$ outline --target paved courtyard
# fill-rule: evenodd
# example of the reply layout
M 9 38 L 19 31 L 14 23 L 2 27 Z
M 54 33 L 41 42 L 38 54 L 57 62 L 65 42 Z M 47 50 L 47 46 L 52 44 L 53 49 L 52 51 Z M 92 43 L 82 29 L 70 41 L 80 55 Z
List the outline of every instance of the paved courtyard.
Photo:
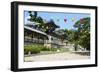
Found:
M 82 59 L 89 59 L 90 57 L 91 56 L 82 55 L 69 52 L 65 52 L 63 53 L 59 53 L 53 54 L 41 55 L 29 56 L 25 56 L 24 59 L 25 62 L 29 62 L 42 61 L 48 61 L 61 60 L 69 60 Z

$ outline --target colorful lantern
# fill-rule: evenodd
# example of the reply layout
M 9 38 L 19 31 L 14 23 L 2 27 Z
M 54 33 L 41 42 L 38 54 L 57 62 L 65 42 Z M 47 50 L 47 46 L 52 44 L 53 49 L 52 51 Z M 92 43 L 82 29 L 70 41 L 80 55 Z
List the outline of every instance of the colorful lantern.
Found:
M 64 22 L 67 22 L 67 19 L 64 19 Z

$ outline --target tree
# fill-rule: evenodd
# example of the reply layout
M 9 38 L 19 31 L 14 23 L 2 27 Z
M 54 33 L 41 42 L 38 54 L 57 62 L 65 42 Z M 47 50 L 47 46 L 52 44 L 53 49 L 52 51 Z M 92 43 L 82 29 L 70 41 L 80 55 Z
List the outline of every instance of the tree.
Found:
M 55 28 L 47 25 L 48 24 L 56 25 L 55 24 L 53 20 L 51 20 L 45 23 L 43 20 L 43 18 L 39 16 L 38 15 L 37 11 L 34 11 L 34 16 L 30 10 L 29 13 L 29 14 L 31 18 L 27 20 L 30 20 L 28 21 L 39 23 L 37 25 L 38 29 L 40 29 L 45 32 L 48 33 L 52 32 L 56 29 Z
M 78 41 L 79 36 L 77 35 L 79 34 L 78 31 L 72 29 L 68 30 L 66 29 L 67 41 L 70 43 L 74 44 L 75 51 L 77 51 Z
M 34 16 L 30 10 L 29 12 L 29 16 L 32 18 L 28 19 L 28 20 L 32 22 L 42 23 L 41 24 L 43 23 L 43 19 L 39 16 L 36 15 L 38 15 L 36 10 L 35 12 L 34 10 Z
M 77 28 L 76 32 L 77 30 L 77 35 L 76 33 L 74 34 L 78 37 L 75 38 L 77 43 L 78 44 L 82 46 L 82 47 L 88 49 L 86 50 L 90 50 L 90 18 L 88 17 L 86 18 L 84 18 L 79 20 L 75 23 L 74 27 Z M 76 38 L 77 38 L 77 39 L 76 40 Z
M 28 12 L 30 17 L 32 18 L 28 19 L 29 21 L 38 23 L 40 24 L 37 24 L 38 29 L 39 28 L 43 28 L 42 27 L 44 23 L 42 17 L 38 16 L 36 15 L 38 15 L 37 11 L 34 11 L 34 15 L 33 16 L 32 11 L 30 11 Z
M 36 19 L 37 15 L 37 11 L 34 11 L 34 16 Z

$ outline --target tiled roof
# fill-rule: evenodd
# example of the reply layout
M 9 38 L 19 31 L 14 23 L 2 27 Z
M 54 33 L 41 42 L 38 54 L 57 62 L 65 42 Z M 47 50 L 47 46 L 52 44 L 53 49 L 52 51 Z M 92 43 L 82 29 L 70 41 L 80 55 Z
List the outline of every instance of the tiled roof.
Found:
M 45 35 L 47 35 L 47 34 L 43 32 L 32 28 L 27 26 L 24 26 L 24 28 L 35 32 Z

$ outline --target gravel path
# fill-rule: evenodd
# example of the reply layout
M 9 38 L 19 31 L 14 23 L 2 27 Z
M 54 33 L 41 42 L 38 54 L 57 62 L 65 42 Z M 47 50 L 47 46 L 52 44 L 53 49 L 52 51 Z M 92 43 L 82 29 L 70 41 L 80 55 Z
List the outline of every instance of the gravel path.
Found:
M 82 59 L 89 59 L 91 57 L 89 56 L 88 56 L 84 55 L 86 56 L 82 55 L 76 54 L 68 52 L 63 52 L 65 53 L 60 53 L 52 54 L 42 55 L 38 55 L 26 57 L 24 57 L 24 61 L 27 62 L 41 61 L 47 61 L 60 60 L 69 60 Z

